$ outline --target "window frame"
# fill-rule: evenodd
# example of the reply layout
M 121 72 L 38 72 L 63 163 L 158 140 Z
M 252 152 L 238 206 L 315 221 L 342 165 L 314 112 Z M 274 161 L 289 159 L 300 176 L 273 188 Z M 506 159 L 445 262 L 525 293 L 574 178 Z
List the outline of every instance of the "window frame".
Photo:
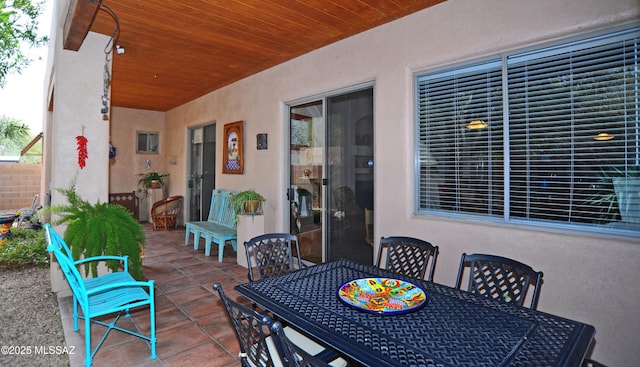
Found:
M 511 218 L 510 213 L 510 205 L 513 199 L 510 192 L 511 182 L 510 172 L 511 162 L 509 122 L 510 105 L 509 100 L 509 82 L 508 77 L 513 59 L 526 57 L 531 54 L 540 59 L 541 53 L 569 47 L 579 47 L 583 44 L 587 44 L 597 42 L 601 39 L 613 40 L 626 37 L 636 37 L 640 32 L 640 25 L 634 25 L 585 34 L 551 42 L 529 46 L 492 55 L 479 59 L 470 60 L 432 69 L 422 70 L 414 73 L 413 77 L 414 129 L 414 216 L 455 219 L 477 222 L 484 224 L 489 223 L 507 226 L 558 230 L 565 232 L 627 237 L 636 236 L 640 233 L 640 229 L 635 227 L 629 228 L 610 228 L 594 223 L 582 223 L 555 221 L 543 221 L 535 219 Z M 504 206 L 502 217 L 493 216 L 485 213 L 478 214 L 461 211 L 421 208 L 421 187 L 422 181 L 421 162 L 427 158 L 422 156 L 421 133 L 425 128 L 420 125 L 425 122 L 420 120 L 421 106 L 421 98 L 420 85 L 423 78 L 449 74 L 479 65 L 491 64 L 492 60 L 500 60 L 502 71 L 502 99 L 504 144 L 503 149 L 503 171 L 504 183 L 502 195 Z M 528 196 L 528 201 L 533 197 Z
M 160 133 L 156 131 L 136 131 L 136 154 L 159 154 L 160 136 L 159 138 Z M 142 148 L 140 140 L 144 135 L 146 143 Z M 155 138 L 156 145 L 154 149 L 151 145 Z

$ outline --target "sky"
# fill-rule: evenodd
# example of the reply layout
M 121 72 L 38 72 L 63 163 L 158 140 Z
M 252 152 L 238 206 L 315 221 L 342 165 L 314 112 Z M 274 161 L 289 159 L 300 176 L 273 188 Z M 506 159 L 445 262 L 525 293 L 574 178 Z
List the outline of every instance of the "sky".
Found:
M 32 135 L 36 135 L 42 131 L 44 82 L 44 78 L 47 61 L 48 50 L 46 45 L 41 47 L 33 49 L 27 49 L 23 51 L 33 62 L 19 74 L 14 72 L 9 74 L 6 79 L 6 83 L 5 87 L 0 89 L 0 116 L 2 115 L 20 120 L 31 128 Z M 52 13 L 52 5 L 53 1 L 45 1 L 44 10 L 38 22 L 38 30 L 40 35 L 49 35 Z

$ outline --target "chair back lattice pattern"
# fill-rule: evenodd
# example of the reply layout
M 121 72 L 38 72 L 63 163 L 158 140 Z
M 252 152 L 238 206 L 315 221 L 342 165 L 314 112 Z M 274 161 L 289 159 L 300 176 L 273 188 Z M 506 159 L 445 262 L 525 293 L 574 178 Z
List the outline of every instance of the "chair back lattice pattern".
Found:
M 217 291 L 224 305 L 235 331 L 240 347 L 240 355 L 243 367 L 274 367 L 275 365 L 269 350 L 266 339 L 270 334 L 270 328 L 272 321 L 268 315 L 262 314 L 227 297 L 219 283 L 215 283 L 212 288 Z
M 271 233 L 255 237 L 244 243 L 245 247 L 248 264 L 248 275 L 249 281 L 253 281 L 280 275 L 285 274 L 302 267 L 302 263 L 299 256 L 300 252 L 296 235 L 285 233 Z M 254 258 L 257 272 L 257 276 L 253 274 L 252 257 Z
M 530 308 L 536 309 L 539 295 L 539 291 L 544 273 L 535 271 L 529 266 L 513 259 L 498 256 L 482 254 L 474 254 L 468 255 L 463 252 L 456 282 L 456 288 L 460 288 L 464 270 L 468 263 L 470 270 L 467 291 L 522 306 L 525 300 L 528 289 L 533 283 L 533 293 Z
M 329 367 L 327 363 L 312 356 L 288 339 L 280 322 L 275 322 L 267 315 L 256 311 L 229 298 L 224 292 L 220 283 L 215 283 L 212 288 L 217 291 L 223 303 L 234 328 L 240 347 L 240 355 L 243 367 Z
M 390 237 L 381 237 L 377 263 L 379 267 L 401 274 L 420 279 L 424 279 L 430 258 L 434 258 L 432 259 L 427 280 L 432 280 L 439 249 L 439 247 L 425 241 L 409 237 L 394 236 Z M 386 247 L 387 251 L 386 261 L 383 268 L 381 264 L 383 251 Z

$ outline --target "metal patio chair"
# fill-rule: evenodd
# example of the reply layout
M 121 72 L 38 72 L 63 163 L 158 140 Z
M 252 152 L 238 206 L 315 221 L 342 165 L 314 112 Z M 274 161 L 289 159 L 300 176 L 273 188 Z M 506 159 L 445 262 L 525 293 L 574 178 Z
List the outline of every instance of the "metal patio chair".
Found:
M 252 238 L 244 243 L 248 265 L 248 280 L 252 281 L 284 274 L 302 267 L 298 242 L 296 235 L 285 233 L 269 233 Z M 255 259 L 257 274 L 253 274 L 252 257 Z
M 137 281 L 127 272 L 128 260 L 127 256 L 100 256 L 84 258 L 73 262 L 69 248 L 62 238 L 48 224 L 44 225 L 46 238 L 48 245 L 46 249 L 54 254 L 58 263 L 73 294 L 73 317 L 74 331 L 79 331 L 79 319 L 84 320 L 85 349 L 85 357 L 84 364 L 88 367 L 92 365 L 94 357 L 112 330 L 117 330 L 140 338 L 148 342 L 151 350 L 150 359 L 156 359 L 156 343 L 154 281 Z M 115 272 L 93 278 L 84 279 L 76 267 L 81 264 L 93 261 L 104 261 L 115 260 L 122 261 L 124 271 Z M 150 328 L 149 335 L 145 335 L 135 330 L 126 329 L 116 325 L 122 315 L 130 317 L 130 310 L 139 307 L 149 307 L 149 322 Z M 106 327 L 106 330 L 93 349 L 91 324 L 96 324 Z M 106 315 L 115 315 L 111 323 L 104 319 Z
M 436 262 L 439 250 L 439 247 L 422 240 L 410 237 L 394 236 L 380 238 L 380 245 L 378 253 L 377 266 L 397 273 L 421 279 L 424 279 L 430 258 L 432 258 L 427 280 L 432 281 Z M 384 266 L 381 266 L 382 254 L 386 247 L 386 260 Z
M 513 259 L 498 256 L 482 254 L 469 254 L 463 253 L 461 259 L 455 287 L 460 288 L 465 267 L 469 263 L 470 270 L 467 291 L 523 306 L 528 288 L 533 284 L 533 293 L 530 308 L 536 309 L 539 296 L 539 291 L 544 273 L 535 271 L 529 266 Z
M 218 283 L 213 283 L 213 289 L 217 291 L 233 326 L 240 346 L 240 359 L 243 367 L 326 367 L 330 366 L 339 367 L 347 366 L 347 362 L 334 351 L 326 348 L 303 335 L 290 327 L 283 327 L 280 322 L 274 321 L 267 315 L 256 311 L 229 298 L 224 292 L 222 286 Z

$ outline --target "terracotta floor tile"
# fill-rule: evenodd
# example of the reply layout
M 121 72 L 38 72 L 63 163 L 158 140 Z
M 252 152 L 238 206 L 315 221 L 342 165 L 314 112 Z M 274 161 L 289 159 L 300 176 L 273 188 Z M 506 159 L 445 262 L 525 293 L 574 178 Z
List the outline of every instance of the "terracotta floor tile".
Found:
M 166 294 L 169 299 L 177 305 L 181 305 L 204 297 L 204 301 L 210 300 L 211 292 L 200 286 L 185 288 Z
M 191 278 L 185 275 L 175 278 L 170 280 L 166 282 L 158 282 L 155 286 L 161 290 L 166 296 L 174 292 L 179 291 L 183 291 L 183 290 L 199 286 L 199 284 Z
M 218 302 L 217 296 L 210 294 L 208 298 L 203 299 L 199 298 L 193 301 L 180 305 L 180 307 L 185 314 L 189 316 L 191 320 L 197 320 L 210 314 L 219 312 L 222 304 Z
M 209 337 L 194 323 L 189 323 L 184 325 L 165 330 L 157 333 L 157 343 L 158 353 L 160 353 L 164 356 L 170 356 L 191 348 L 199 344 L 206 342 L 208 344 L 213 343 Z
M 194 275 L 214 272 L 216 269 L 211 265 L 212 264 L 199 262 L 199 263 L 187 266 L 181 267 L 180 270 L 184 273 L 190 275 Z
M 184 268 L 189 266 L 192 265 L 202 264 L 201 260 L 195 257 L 191 256 L 182 258 L 179 259 L 171 260 L 170 263 L 177 268 Z
M 161 312 L 168 309 L 176 309 L 176 305 L 160 291 L 156 290 L 155 303 L 156 312 Z
M 224 269 L 225 272 L 229 274 L 238 278 L 242 279 L 243 282 L 248 281 L 248 272 L 247 268 L 245 268 L 236 264 L 228 268 Z
M 221 303 L 216 308 L 217 311 L 205 317 L 202 317 L 197 321 L 200 327 L 214 339 L 222 338 L 231 336 L 235 339 L 236 336 L 228 316 Z
M 193 321 L 181 310 L 175 307 L 162 311 L 156 312 L 156 331 L 157 333 L 179 326 L 189 323 Z M 135 318 L 135 322 L 139 329 L 146 335 L 148 335 L 150 330 L 149 323 L 149 318 L 139 317 L 141 318 Z
M 150 357 L 151 350 L 149 345 L 146 341 L 139 339 L 126 343 L 113 346 L 104 345 L 95 356 L 93 366 L 103 366 L 107 365 L 114 366 L 139 366 L 144 364 L 153 362 L 151 365 L 161 366 L 161 362 L 156 360 L 151 362 Z
M 197 274 L 191 275 L 191 278 L 198 283 L 202 285 L 209 286 L 213 284 L 216 279 L 229 276 L 223 271 L 218 269 L 213 269 L 213 270 Z
M 163 360 L 164 365 L 169 367 L 196 366 L 240 366 L 239 359 L 234 357 L 218 345 L 214 343 L 205 343 L 197 346 L 193 348 L 174 355 Z

